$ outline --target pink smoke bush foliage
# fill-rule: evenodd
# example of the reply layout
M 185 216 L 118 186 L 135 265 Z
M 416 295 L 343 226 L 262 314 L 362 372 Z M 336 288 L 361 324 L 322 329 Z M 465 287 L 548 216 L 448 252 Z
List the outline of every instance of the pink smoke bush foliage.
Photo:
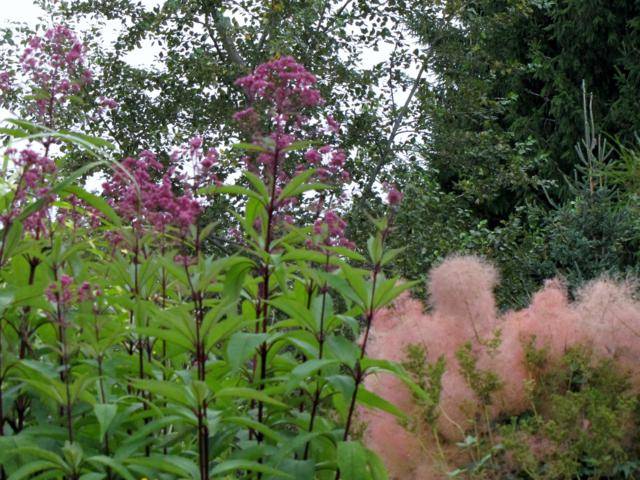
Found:
M 531 407 L 526 384 L 532 378 L 525 359 L 527 344 L 546 351 L 549 365 L 556 364 L 569 347 L 586 344 L 597 356 L 612 358 L 631 373 L 634 389 L 640 392 L 640 375 L 633 373 L 633 363 L 640 355 L 640 303 L 633 296 L 634 285 L 602 278 L 585 285 L 578 293 L 575 301 L 570 301 L 566 287 L 557 279 L 548 280 L 525 309 L 498 314 L 493 290 L 499 281 L 496 269 L 484 260 L 473 256 L 453 256 L 431 270 L 428 287 L 431 311 L 426 312 L 424 303 L 405 294 L 390 308 L 376 313 L 367 351 L 371 357 L 400 361 L 406 359 L 406 346 L 418 344 L 425 348 L 429 364 L 443 356 L 446 363 L 435 430 L 444 442 L 439 448 L 444 449 L 446 458 L 454 459 L 461 454 L 454 443 L 464 438 L 479 410 L 479 401 L 462 374 L 455 352 L 470 342 L 479 370 L 496 372 L 503 385 L 492 396 L 489 412 L 491 418 L 522 413 Z M 388 413 L 361 411 L 361 418 L 367 425 L 365 436 L 368 445 L 383 457 L 393 479 L 412 478 L 428 479 L 445 478 L 452 465 L 442 466 L 430 425 L 420 424 L 410 432 Z M 397 405 L 415 419 L 419 418 L 419 408 L 410 392 L 394 376 L 378 375 L 369 377 L 366 382 L 367 388 Z M 490 346 L 489 340 L 500 338 L 498 346 Z

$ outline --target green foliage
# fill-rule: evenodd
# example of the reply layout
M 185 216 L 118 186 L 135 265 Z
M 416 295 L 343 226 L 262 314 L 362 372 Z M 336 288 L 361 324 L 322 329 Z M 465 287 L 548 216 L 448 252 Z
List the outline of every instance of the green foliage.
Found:
M 430 82 L 422 84 L 416 96 L 419 125 L 429 131 L 424 144 L 412 151 L 412 162 L 394 169 L 395 179 L 408 194 L 397 223 L 398 236 L 390 240 L 406 247 L 406 255 L 398 259 L 397 268 L 406 275 L 424 277 L 433 263 L 455 252 L 483 254 L 497 263 L 505 279 L 496 294 L 503 307 L 522 307 L 544 279 L 561 273 L 572 286 L 605 272 L 622 275 L 636 270 L 638 239 L 637 197 L 633 197 L 634 181 L 635 135 L 640 127 L 639 111 L 633 106 L 638 88 L 638 60 L 631 52 L 638 47 L 639 6 L 633 2 L 573 1 L 427 1 L 395 3 L 401 15 L 426 48 Z M 591 197 L 583 188 L 589 177 L 573 145 L 586 134 L 585 120 L 596 118 L 589 141 L 606 131 L 615 148 L 603 164 L 606 184 Z M 582 95 L 583 86 L 592 96 L 590 113 L 586 117 Z
M 461 373 L 479 401 L 485 406 L 492 404 L 492 395 L 502 387 L 502 382 L 497 374 L 488 370 L 482 370 L 477 368 L 477 358 L 473 351 L 471 343 L 468 342 L 459 349 L 456 353 L 456 357 L 459 367 Z
M 312 172 L 298 173 L 280 191 L 247 173 L 247 186 L 222 186 L 211 189 L 214 196 L 240 196 L 242 201 L 235 215 L 245 234 L 242 251 L 223 257 L 204 252 L 201 245 L 217 226 L 199 224 L 186 231 L 169 229 L 160 233 L 124 222 L 105 200 L 85 191 L 73 182 L 96 163 L 61 179 L 51 189 L 58 210 L 72 213 L 71 194 L 84 201 L 78 214 L 48 224 L 47 235 L 39 236 L 22 227 L 20 220 L 44 207 L 38 199 L 20 217 L 4 216 L 0 248 L 0 461 L 0 478 L 132 479 L 137 478 L 304 478 L 387 479 L 381 460 L 356 440 L 355 405 L 380 409 L 404 419 L 403 411 L 363 387 L 365 376 L 381 371 L 396 375 L 419 395 L 420 389 L 400 365 L 366 358 L 366 341 L 358 345 L 352 340 L 368 333 L 375 313 L 412 285 L 381 272 L 398 252 L 383 245 L 390 227 L 386 219 L 376 221 L 366 257 L 342 247 L 309 248 L 309 228 L 293 225 L 267 233 L 255 223 L 258 217 L 268 226 L 275 202 L 325 188 L 311 181 Z M 98 155 L 102 141 L 68 135 L 69 141 Z M 3 215 L 13 209 L 13 183 L 0 200 Z M 99 225 L 85 221 L 90 207 L 101 212 Z M 20 128 L 4 132 L 24 139 L 28 132 Z
M 532 410 L 494 426 L 494 435 L 499 437 L 501 444 L 491 447 L 485 438 L 471 438 L 460 448 L 481 445 L 480 456 L 489 455 L 491 461 L 483 462 L 480 468 L 477 462 L 455 472 L 456 476 L 466 474 L 470 478 L 588 479 L 598 478 L 619 479 L 635 478 L 640 467 L 640 452 L 636 446 L 640 423 L 638 397 L 630 389 L 628 372 L 621 371 L 613 360 L 594 360 L 588 349 L 582 347 L 568 350 L 558 365 L 548 365 L 544 351 L 530 348 L 528 356 L 534 377 L 531 393 Z
M 411 375 L 416 384 L 424 393 L 424 395 L 414 397 L 422 412 L 422 418 L 427 424 L 433 428 L 439 415 L 438 407 L 442 390 L 442 378 L 446 369 L 446 363 L 444 357 L 441 356 L 436 362 L 431 363 L 427 361 L 427 353 L 423 345 L 416 344 L 414 345 L 409 345 L 406 350 L 406 358 L 402 365 Z

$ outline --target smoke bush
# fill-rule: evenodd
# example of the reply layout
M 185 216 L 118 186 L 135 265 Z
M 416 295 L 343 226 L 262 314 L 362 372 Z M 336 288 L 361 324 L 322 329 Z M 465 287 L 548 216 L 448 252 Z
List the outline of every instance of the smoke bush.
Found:
M 571 348 L 584 344 L 600 358 L 612 359 L 629 372 L 640 352 L 640 302 L 633 299 L 633 283 L 620 283 L 604 278 L 585 285 L 578 293 L 575 301 L 570 301 L 566 287 L 560 279 L 548 280 L 525 309 L 498 314 L 493 291 L 498 282 L 498 275 L 494 267 L 482 259 L 471 256 L 455 256 L 444 261 L 430 272 L 428 287 L 431 309 L 427 314 L 423 303 L 404 294 L 392 307 L 378 313 L 374 321 L 369 351 L 372 356 L 397 361 L 405 359 L 408 345 L 420 345 L 426 353 L 426 364 L 431 365 L 442 357 L 446 363 L 446 370 L 442 376 L 437 417 L 431 426 L 422 414 L 417 399 L 396 379 L 379 376 L 367 379 L 367 388 L 393 402 L 414 418 L 415 424 L 408 428 L 401 427 L 389 414 L 379 412 L 361 415 L 368 424 L 364 439 L 383 457 L 393 478 L 439 478 L 448 468 L 437 464 L 445 459 L 455 464 L 454 442 L 460 442 L 473 427 L 486 429 L 487 423 L 504 416 L 519 415 L 532 407 L 531 389 L 541 374 L 555 368 L 563 368 L 562 359 Z M 640 390 L 640 377 L 636 374 L 631 377 L 634 391 Z M 532 357 L 534 352 L 543 352 L 544 362 Z M 431 432 L 435 432 L 444 443 L 439 446 Z

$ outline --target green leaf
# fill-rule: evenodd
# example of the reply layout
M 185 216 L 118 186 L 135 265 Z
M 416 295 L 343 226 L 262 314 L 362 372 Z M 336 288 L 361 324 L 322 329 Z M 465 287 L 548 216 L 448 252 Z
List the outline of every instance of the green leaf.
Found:
M 120 218 L 110 205 L 102 198 L 92 194 L 77 186 L 73 185 L 69 185 L 64 188 L 64 192 L 74 195 L 103 214 L 113 225 L 120 226 L 122 223 Z
M 64 405 L 66 403 L 65 396 L 63 389 L 59 382 L 52 380 L 50 384 L 43 381 L 34 380 L 34 379 L 23 378 L 22 381 L 46 397 L 48 397 L 55 402 L 60 405 Z
M 139 334 L 167 341 L 168 343 L 180 346 L 187 350 L 191 351 L 195 349 L 192 341 L 185 337 L 182 332 L 174 330 L 151 327 L 137 327 L 135 331 Z
M 366 451 L 369 470 L 371 474 L 372 480 L 389 480 L 388 474 L 383 462 L 377 454 L 371 450 L 367 449 Z
M 236 299 L 241 293 L 246 275 L 254 265 L 254 263 L 248 259 L 241 259 L 243 260 L 234 264 L 226 271 L 224 281 L 224 287 L 223 296 L 226 298 L 231 298 Z
M 78 132 L 74 132 L 63 130 L 61 130 L 58 132 L 67 136 L 73 140 L 79 140 L 83 142 L 83 144 L 88 144 L 100 148 L 105 148 L 111 150 L 115 150 L 115 146 L 110 142 L 106 140 L 101 138 L 88 135 Z
M 117 413 L 118 407 L 114 404 L 94 404 L 94 413 L 98 421 L 100 428 L 99 438 L 102 441 L 110 426 Z
M 396 284 L 399 282 L 394 278 L 381 283 L 380 288 L 376 289 L 374 303 L 373 301 L 374 309 L 382 308 L 394 301 L 400 294 L 418 284 L 419 284 L 419 281 L 413 281 Z
M 382 262 L 383 248 L 382 237 L 378 233 L 377 235 L 369 237 L 367 243 L 367 247 L 368 253 L 371 261 L 373 265 L 378 265 Z
M 233 144 L 231 148 L 241 150 L 247 151 L 258 152 L 264 153 L 262 152 L 268 152 L 270 151 L 266 148 L 262 146 L 254 144 L 243 142 L 238 142 L 240 143 Z
M 332 335 L 327 338 L 326 345 L 330 353 L 341 362 L 353 368 L 357 359 L 360 357 L 360 350 L 355 343 L 341 336 L 336 335 Z
M 242 332 L 238 332 L 231 336 L 227 346 L 227 354 L 229 363 L 234 370 L 238 369 L 251 357 L 256 354 L 258 346 L 265 342 L 268 338 L 268 334 L 257 334 Z
M 126 480 L 136 480 L 134 476 L 129 472 L 129 470 L 118 461 L 112 458 L 102 455 L 98 455 L 87 458 L 87 461 L 90 463 L 103 465 L 112 469 L 116 473 L 122 477 Z
M 24 130 L 31 134 L 39 132 L 44 128 L 34 123 L 19 119 L 6 119 L 7 122 L 18 126 Z
M 281 193 L 278 198 L 278 201 L 281 201 L 287 198 L 295 196 L 303 192 L 302 188 L 304 187 L 305 182 L 311 178 L 315 172 L 314 168 L 302 172 L 297 175 L 292 179 L 289 182 L 283 189 Z
M 287 473 L 264 464 L 253 461 L 241 459 L 225 460 L 219 464 L 210 471 L 210 476 L 219 476 L 239 471 L 250 471 L 259 472 L 265 474 L 276 475 L 283 478 L 289 478 L 293 479 L 294 477 Z
M 223 417 L 223 421 L 226 423 L 230 423 L 242 426 L 253 430 L 261 433 L 267 438 L 269 438 L 278 443 L 283 443 L 285 440 L 283 436 L 279 433 L 263 423 L 259 422 L 248 417 Z
M 79 480 L 104 480 L 106 477 L 106 473 L 90 472 L 92 473 L 85 473 L 80 476 Z
M 50 462 L 46 461 L 31 461 L 18 469 L 9 476 L 7 480 L 20 480 L 24 479 L 31 478 L 35 473 L 53 469 L 59 469 L 59 466 Z
M 215 396 L 221 398 L 229 397 L 234 398 L 241 398 L 250 399 L 265 403 L 284 408 L 287 408 L 287 405 L 269 396 L 264 392 L 245 387 L 227 387 L 215 392 Z
M 2 260 L 12 257 L 16 252 L 22 238 L 23 231 L 23 227 L 22 222 L 18 220 L 14 220 L 10 225 L 9 230 L 6 235 L 5 242 L 3 248 L 3 256 Z
M 360 271 L 346 265 L 342 267 L 342 271 L 349 284 L 357 296 L 357 303 L 364 309 L 368 308 L 369 304 L 369 289 L 367 284 Z
M 227 338 L 231 334 L 249 324 L 247 321 L 243 321 L 241 317 L 234 316 L 221 321 L 217 323 L 210 328 L 208 328 L 205 334 L 205 350 L 209 352 L 220 342 L 224 344 L 223 340 Z
M 406 247 L 402 247 L 402 248 L 391 249 L 384 252 L 384 253 L 381 260 L 381 266 L 384 266 L 391 262 L 394 259 L 401 253 L 406 249 Z
M 360 254 L 355 251 L 345 247 L 339 246 L 335 246 L 331 247 L 325 247 L 327 250 L 332 251 L 340 255 L 355 261 L 364 263 L 368 260 L 364 256 Z
M 260 196 L 266 199 L 269 197 L 269 193 L 267 187 L 264 183 L 258 176 L 247 170 L 247 171 L 243 172 L 244 177 L 246 178 Z
M 267 198 L 261 196 L 256 192 L 247 188 L 237 185 L 222 185 L 213 187 L 207 190 L 215 193 L 232 194 L 230 195 L 244 196 L 256 199 L 258 201 L 263 205 L 267 205 Z
M 189 395 L 189 390 L 182 385 L 166 381 L 156 380 L 136 380 L 132 384 L 137 388 L 151 392 L 155 395 L 159 395 L 167 399 L 191 408 L 195 407 L 195 405 L 193 397 Z
M 300 261 L 313 262 L 319 264 L 325 264 L 328 260 L 330 264 L 335 264 L 340 262 L 336 259 L 330 256 L 327 260 L 327 255 L 323 253 L 317 251 L 302 249 L 291 249 L 282 256 L 282 261 Z
M 303 480 L 315 478 L 315 462 L 312 460 L 303 461 L 303 460 L 286 459 L 277 464 L 277 468 L 289 475 L 292 478 Z M 275 475 L 267 477 L 267 480 L 279 480 L 283 478 L 282 476 Z
M 13 137 L 18 138 L 22 138 L 28 136 L 28 133 L 23 130 L 18 129 L 6 128 L 0 128 L 0 134 L 4 134 Z
M 199 478 L 198 468 L 196 464 L 188 459 L 175 455 L 151 455 L 148 457 L 139 457 L 126 459 L 126 463 L 130 465 L 138 465 L 148 467 L 156 471 L 160 471 L 172 474 L 182 478 L 190 478 L 195 479 Z
M 19 447 L 11 451 L 15 454 L 30 456 L 39 458 L 45 461 L 55 464 L 59 467 L 63 466 L 65 463 L 63 459 L 59 456 L 51 451 L 45 450 L 41 448 L 33 446 L 27 446 L 23 447 Z
M 295 299 L 284 297 L 274 298 L 270 303 L 276 308 L 295 320 L 299 321 L 301 325 L 305 326 L 312 331 L 316 331 L 317 329 L 316 321 L 312 313 L 306 306 Z
M 15 297 L 13 292 L 5 287 L 3 290 L 0 290 L 0 315 L 13 303 Z
M 384 411 L 393 415 L 401 419 L 405 419 L 409 417 L 400 409 L 389 401 L 366 389 L 361 387 L 358 391 L 357 399 L 359 403 L 367 407 Z
M 286 152 L 304 150 L 312 146 L 321 144 L 321 142 L 317 140 L 299 140 L 292 143 L 286 147 L 281 150 L 283 153 Z
M 401 365 L 391 361 L 382 359 L 374 359 L 367 357 L 362 359 L 361 364 L 362 368 L 368 373 L 383 372 L 391 374 L 403 382 L 417 398 L 424 400 L 429 400 L 428 394 L 415 383 Z
M 339 442 L 337 448 L 337 461 L 341 476 L 341 478 L 352 480 L 370 480 L 371 476 L 368 474 L 367 463 L 367 454 L 365 448 L 358 442 L 350 441 Z
M 286 387 L 286 391 L 290 391 L 295 388 L 297 388 L 300 383 L 317 371 L 329 366 L 338 364 L 340 362 L 335 359 L 312 359 L 301 364 L 294 368 L 289 374 L 289 379 Z

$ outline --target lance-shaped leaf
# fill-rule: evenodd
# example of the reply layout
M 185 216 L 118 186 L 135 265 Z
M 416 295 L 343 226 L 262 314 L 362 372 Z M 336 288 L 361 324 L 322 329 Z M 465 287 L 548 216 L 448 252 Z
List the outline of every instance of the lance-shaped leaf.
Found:
M 117 413 L 118 408 L 116 404 L 94 404 L 94 413 L 98 421 L 100 429 L 99 433 L 99 437 L 100 441 L 103 441 L 105 436 L 109 429 Z
M 283 471 L 255 461 L 241 459 L 225 460 L 219 464 L 210 471 L 210 476 L 217 477 L 229 474 L 233 472 L 245 471 L 256 472 L 278 476 L 278 478 L 287 479 L 294 479 L 291 475 Z
M 367 467 L 367 454 L 364 447 L 358 442 L 352 441 L 339 442 L 337 448 L 337 461 L 341 476 L 341 478 L 352 480 L 370 480 Z

